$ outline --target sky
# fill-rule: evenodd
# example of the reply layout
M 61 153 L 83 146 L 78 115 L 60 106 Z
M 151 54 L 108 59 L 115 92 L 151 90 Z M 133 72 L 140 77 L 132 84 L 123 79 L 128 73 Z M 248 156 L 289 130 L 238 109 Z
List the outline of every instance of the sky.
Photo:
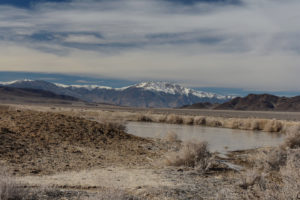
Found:
M 298 77 L 300 73 L 300 28 L 299 24 L 300 14 L 300 0 L 294 0 L 50 0 L 0 0 L 0 71 L 11 71 L 57 73 L 89 76 L 94 78 L 101 77 L 106 77 L 131 81 L 146 80 L 161 80 L 176 82 L 192 87 L 240 88 L 253 91 L 300 91 L 300 81 Z

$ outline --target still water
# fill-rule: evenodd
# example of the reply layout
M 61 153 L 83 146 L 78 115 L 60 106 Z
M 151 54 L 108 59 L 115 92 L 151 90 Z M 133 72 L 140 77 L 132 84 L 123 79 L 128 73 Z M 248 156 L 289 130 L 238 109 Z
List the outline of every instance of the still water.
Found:
M 127 127 L 128 133 L 138 136 L 143 137 L 160 138 L 164 138 L 168 132 L 173 132 L 177 134 L 180 140 L 185 141 L 208 141 L 210 151 L 214 152 L 215 151 L 222 153 L 229 151 L 251 149 L 261 147 L 267 147 L 276 146 L 280 144 L 284 141 L 284 134 L 276 133 L 270 133 L 258 131 L 250 131 L 233 129 L 219 128 L 200 126 L 181 125 L 160 123 L 128 122 Z

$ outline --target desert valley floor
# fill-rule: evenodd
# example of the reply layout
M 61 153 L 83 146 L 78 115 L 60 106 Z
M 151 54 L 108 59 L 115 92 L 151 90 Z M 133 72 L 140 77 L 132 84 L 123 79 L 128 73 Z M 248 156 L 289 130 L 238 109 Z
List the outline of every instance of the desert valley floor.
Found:
M 0 111 L 0 150 L 1 178 L 0 183 L 2 200 L 11 195 L 11 199 L 284 199 L 288 198 L 295 199 L 299 197 L 300 161 L 299 123 L 300 113 L 223 111 L 164 109 L 135 109 L 105 105 L 98 106 L 34 105 L 16 104 L 12 105 L 2 105 Z M 157 139 L 151 138 L 142 138 L 126 133 L 126 125 L 127 121 L 136 121 L 181 124 L 187 124 L 191 126 L 211 126 L 215 127 L 274 132 L 287 135 L 286 140 L 278 147 L 264 147 L 256 149 L 229 152 L 225 155 L 221 155 L 216 152 L 208 152 L 206 141 L 197 141 L 183 142 L 178 139 L 175 133 L 170 133 L 164 138 Z

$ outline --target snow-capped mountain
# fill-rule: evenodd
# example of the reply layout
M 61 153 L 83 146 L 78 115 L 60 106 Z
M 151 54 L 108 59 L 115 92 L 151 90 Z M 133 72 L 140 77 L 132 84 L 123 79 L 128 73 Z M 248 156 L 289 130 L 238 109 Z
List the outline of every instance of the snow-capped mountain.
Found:
M 176 95 L 176 94 L 188 96 L 192 95 L 196 96 L 200 98 L 214 98 L 222 100 L 227 99 L 232 99 L 232 97 L 230 96 L 217 95 L 217 94 L 200 91 L 198 91 L 188 88 L 186 88 L 180 85 L 166 82 L 142 82 L 131 87 L 142 88 L 145 90 L 147 90 L 157 92 L 162 92 L 164 93 Z
M 39 89 L 53 92 L 57 94 L 75 97 L 86 101 L 100 103 L 107 103 L 125 106 L 142 107 L 180 107 L 180 106 L 192 104 L 200 102 L 222 103 L 232 99 L 234 97 L 228 96 L 224 96 L 195 90 L 183 87 L 179 85 L 166 82 L 145 82 L 121 88 L 113 88 L 105 86 L 93 85 L 66 85 L 58 83 L 52 83 L 40 80 L 30 80 L 20 80 L 8 82 L 0 82 L 0 85 L 5 85 L 10 87 Z

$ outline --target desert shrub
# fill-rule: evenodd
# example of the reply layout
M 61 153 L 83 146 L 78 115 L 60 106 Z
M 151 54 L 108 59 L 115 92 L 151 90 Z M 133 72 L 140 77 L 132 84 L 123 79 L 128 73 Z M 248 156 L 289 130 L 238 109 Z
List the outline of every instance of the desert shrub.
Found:
M 245 190 L 244 195 L 245 199 L 265 199 L 272 200 L 299 199 L 300 197 L 300 149 L 286 151 L 287 158 L 285 164 L 280 166 L 280 170 L 276 171 L 267 171 L 263 172 L 255 169 L 249 170 L 242 174 L 241 181 L 242 181 L 239 186 Z
M 282 189 L 285 198 L 288 199 L 300 199 L 300 149 L 296 149 L 298 150 L 290 150 L 288 154 L 287 162 L 285 167 L 281 168 L 280 172 L 282 176 L 283 184 L 283 191 Z
M 179 151 L 175 152 L 169 152 L 166 156 L 165 161 L 166 165 L 173 166 L 183 166 L 195 168 L 201 170 L 206 170 L 208 166 L 210 157 L 211 156 L 208 150 L 208 147 L 207 142 L 187 142 L 183 144 L 182 145 Z
M 183 118 L 181 116 L 173 114 L 169 114 L 167 117 L 166 121 L 167 123 L 176 124 L 182 124 L 183 122 Z
M 102 124 L 104 125 L 105 129 L 109 130 L 113 130 L 126 131 L 126 125 L 124 123 L 114 122 L 103 122 Z
M 281 122 L 277 120 L 268 120 L 263 129 L 264 131 L 269 132 L 280 132 L 282 130 L 283 126 Z
M 268 153 L 267 158 L 265 161 L 265 170 L 275 170 L 277 171 L 281 168 L 279 167 L 285 166 L 287 158 L 287 153 L 284 149 L 280 148 L 277 148 L 272 150 Z
M 22 200 L 26 194 L 26 193 L 25 189 L 20 186 L 12 177 L 7 174 L 5 169 L 3 168 L 1 168 L 0 177 L 0 200 Z
M 280 169 L 280 167 L 285 166 L 287 157 L 287 151 L 283 148 L 278 148 L 280 147 L 276 148 L 273 148 L 269 150 L 262 150 L 255 154 L 251 160 L 254 162 L 254 168 L 264 172 L 279 171 Z
M 252 186 L 256 184 L 261 188 L 259 189 L 264 189 L 265 187 L 265 183 L 264 176 L 257 170 L 247 170 L 243 175 L 241 179 L 240 187 L 244 188 L 242 189 L 247 189 L 247 188 Z
M 113 188 L 107 188 L 102 190 L 93 196 L 91 196 L 87 199 L 90 200 L 139 200 L 139 198 L 133 196 L 126 193 L 122 190 Z
M 210 118 L 206 120 L 206 125 L 214 127 L 222 127 L 223 124 L 222 123 L 220 120 L 212 118 Z
M 205 125 L 206 123 L 206 118 L 202 116 L 197 116 L 195 117 L 194 118 L 194 125 Z
M 261 130 L 259 125 L 259 121 L 255 119 L 251 120 L 250 126 L 250 130 Z
M 238 121 L 234 121 L 231 123 L 231 127 L 228 128 L 237 129 L 241 127 L 241 125 L 239 121 Z
M 228 189 L 222 189 L 217 193 L 216 200 L 219 200 L 232 199 L 232 194 L 230 190 Z
M 179 141 L 178 135 L 174 132 L 173 131 L 169 131 L 166 135 L 164 139 L 168 142 L 174 143 L 173 142 Z
M 272 200 L 279 199 L 277 200 L 294 199 L 300 199 L 300 149 L 297 142 L 296 143 L 298 137 L 295 136 L 294 137 L 288 138 L 284 145 L 272 149 L 268 151 L 263 151 L 256 155 L 256 164 L 253 169 L 248 171 L 243 174 L 241 180 L 244 180 L 240 185 L 245 191 L 245 195 L 246 199 L 268 199 Z M 297 135 L 299 127 L 294 127 L 289 130 L 289 132 Z M 256 171 L 255 174 L 251 172 Z M 296 137 L 296 140 L 292 139 Z
M 167 115 L 158 115 L 156 123 L 157 122 L 163 123 L 166 122 L 167 118 Z
M 183 119 L 183 124 L 189 125 L 193 125 L 194 123 L 194 117 L 190 116 L 184 116 Z
M 287 147 L 294 149 L 295 148 L 300 148 L 300 127 L 298 126 L 292 126 L 294 127 L 290 127 L 287 131 L 287 134 L 288 136 L 285 141 L 284 146 Z
M 138 120 L 137 118 L 138 121 L 147 122 L 152 122 L 153 121 L 151 117 L 147 115 L 141 114 L 139 115 L 138 116 Z

